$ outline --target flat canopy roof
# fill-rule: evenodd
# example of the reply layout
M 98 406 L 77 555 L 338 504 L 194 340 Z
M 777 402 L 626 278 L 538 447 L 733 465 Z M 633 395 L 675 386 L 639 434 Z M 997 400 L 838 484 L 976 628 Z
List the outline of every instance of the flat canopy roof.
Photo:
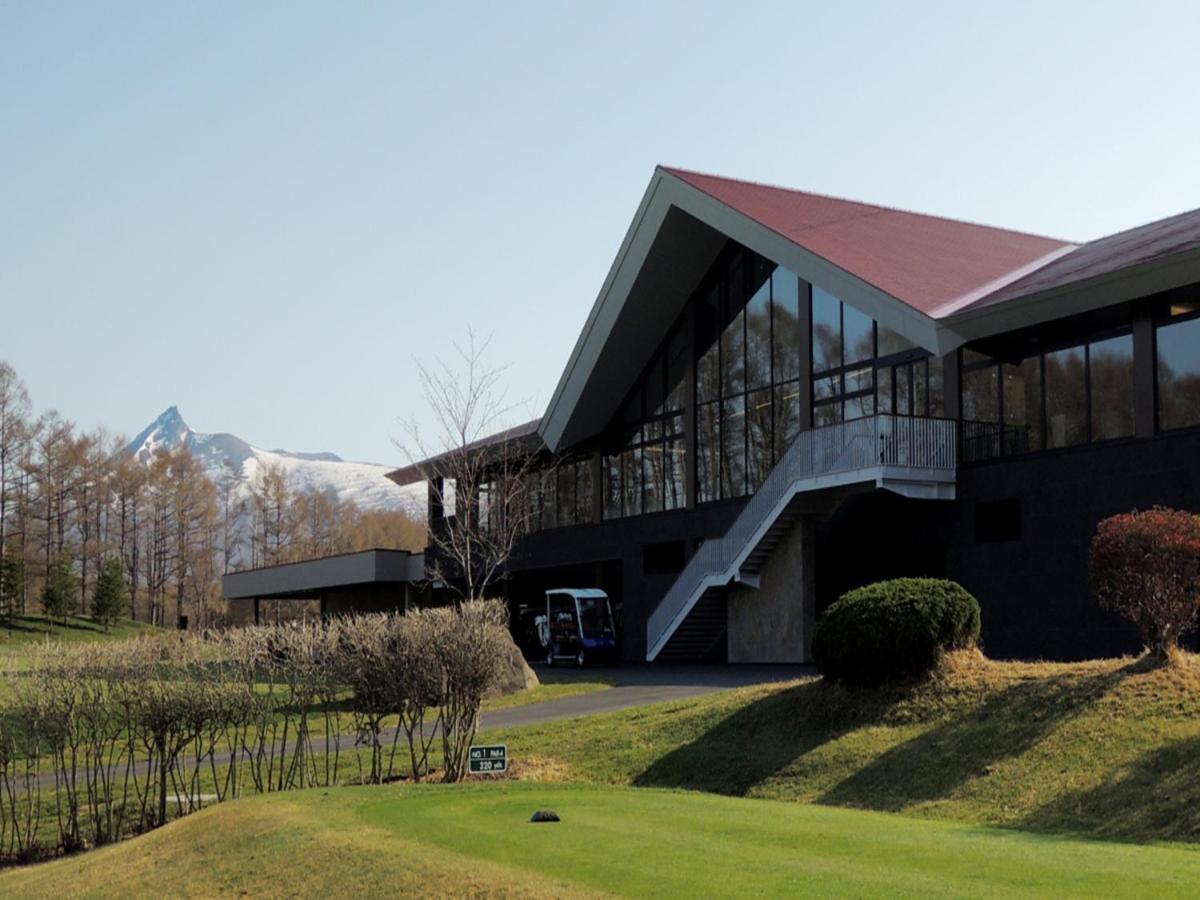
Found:
M 326 590 L 373 584 L 399 584 L 425 580 L 424 554 L 394 549 L 373 549 L 226 574 L 222 579 L 223 596 L 227 599 L 278 599 L 312 597 Z

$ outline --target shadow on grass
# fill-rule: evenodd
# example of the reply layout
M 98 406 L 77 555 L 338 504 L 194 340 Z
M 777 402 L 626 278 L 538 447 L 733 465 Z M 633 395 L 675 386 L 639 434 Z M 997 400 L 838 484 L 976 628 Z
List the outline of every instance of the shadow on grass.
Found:
M 1131 672 L 1131 666 L 1083 677 L 1074 676 L 1044 677 L 1018 682 L 990 695 L 982 704 L 958 713 L 881 755 L 824 793 L 819 799 L 820 803 L 897 812 L 914 804 L 945 798 L 970 780 L 986 776 L 1002 761 L 1020 756 L 1067 721 L 1084 712 Z
M 1092 675 L 1033 678 L 991 691 L 965 694 L 942 707 L 935 688 L 920 684 L 854 690 L 816 680 L 774 693 L 738 709 L 693 740 L 656 760 L 634 780 L 638 786 L 673 787 L 740 796 L 785 770 L 798 759 L 852 731 L 878 724 L 931 724 L 917 736 L 877 756 L 824 793 L 817 802 L 890 811 L 947 796 L 966 781 L 986 775 L 993 765 L 1023 753 L 1063 723 L 1086 710 L 1132 670 L 1127 667 Z
M 1019 826 L 1031 830 L 1081 833 L 1091 837 L 1134 842 L 1172 841 L 1200 842 L 1200 805 L 1196 801 L 1196 791 L 1200 781 L 1200 736 L 1174 742 L 1145 754 L 1114 777 L 1090 789 L 1067 792 L 1030 814 Z
M 745 795 L 752 787 L 778 773 L 799 757 L 848 730 L 880 716 L 890 704 L 890 697 L 873 691 L 867 708 L 820 717 L 812 715 L 812 711 L 836 709 L 830 698 L 845 693 L 820 681 L 808 681 L 740 707 L 696 739 L 659 758 L 633 781 L 638 786 L 682 788 L 736 796 Z

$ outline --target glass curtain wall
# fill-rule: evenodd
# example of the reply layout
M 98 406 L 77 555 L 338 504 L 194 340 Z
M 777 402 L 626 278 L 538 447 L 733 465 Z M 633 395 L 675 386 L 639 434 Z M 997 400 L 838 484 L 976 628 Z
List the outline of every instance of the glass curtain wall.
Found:
M 605 519 L 678 509 L 685 505 L 686 454 L 684 428 L 684 408 L 686 400 L 686 318 L 672 332 L 627 400 L 621 416 L 620 443 L 603 454 L 603 514 Z
M 909 416 L 945 416 L 942 359 L 932 357 L 896 333 L 878 324 L 861 312 L 818 287 L 812 288 L 812 312 L 813 426 L 818 427 L 882 413 Z
M 1134 431 L 1133 338 L 1129 332 L 1034 355 L 1018 362 L 1002 362 L 964 348 L 961 383 L 963 459 L 968 462 L 1133 436 Z
M 802 325 L 801 310 L 806 308 L 808 286 L 793 273 L 739 247 L 730 253 L 700 294 L 695 305 L 696 362 L 697 502 L 742 497 L 757 490 L 779 457 L 798 433 L 801 416 L 800 366 Z

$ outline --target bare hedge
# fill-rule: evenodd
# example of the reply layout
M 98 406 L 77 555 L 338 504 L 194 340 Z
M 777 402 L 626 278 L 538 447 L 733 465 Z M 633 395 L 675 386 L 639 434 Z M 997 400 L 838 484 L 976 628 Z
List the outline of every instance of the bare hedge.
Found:
M 129 641 L 72 645 L 51 643 L 33 649 L 28 667 L 7 673 L 8 695 L 0 704 L 0 860 L 17 861 L 98 845 L 163 824 L 172 817 L 239 795 L 336 784 L 350 779 L 375 784 L 401 775 L 417 780 L 431 776 L 433 751 L 440 741 L 443 781 L 462 779 L 484 694 L 496 678 L 508 636 L 505 607 L 492 600 L 422 611 L 406 615 L 360 615 L 321 623 L 256 626 L 208 635 L 165 634 Z M 353 771 L 347 771 L 346 755 L 355 759 Z

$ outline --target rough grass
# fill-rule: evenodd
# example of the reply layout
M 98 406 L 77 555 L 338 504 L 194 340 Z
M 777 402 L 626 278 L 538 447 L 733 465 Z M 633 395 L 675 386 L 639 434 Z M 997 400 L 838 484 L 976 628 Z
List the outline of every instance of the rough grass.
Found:
M 752 801 L 692 793 L 508 782 L 452 788 L 391 786 L 307 791 L 242 800 L 216 807 L 124 844 L 67 859 L 0 874 L 0 894 L 7 896 L 352 896 L 370 894 L 437 896 L 823 896 L 1025 896 L 1191 896 L 1200 877 L 1200 852 L 1192 849 L 1106 844 L 818 806 Z M 533 809 L 553 807 L 564 821 L 552 825 L 528 823 Z
M 974 653 L 960 653 L 934 678 L 913 685 L 872 690 L 842 688 L 816 679 L 744 689 L 643 708 L 489 734 L 488 739 L 504 739 L 518 776 L 650 787 L 674 787 L 742 797 L 783 799 L 1049 832 L 1063 832 L 1129 841 L 1200 841 L 1200 661 L 1185 655 L 1174 668 L 1154 668 L 1145 660 L 1112 660 L 1073 664 L 991 662 Z

